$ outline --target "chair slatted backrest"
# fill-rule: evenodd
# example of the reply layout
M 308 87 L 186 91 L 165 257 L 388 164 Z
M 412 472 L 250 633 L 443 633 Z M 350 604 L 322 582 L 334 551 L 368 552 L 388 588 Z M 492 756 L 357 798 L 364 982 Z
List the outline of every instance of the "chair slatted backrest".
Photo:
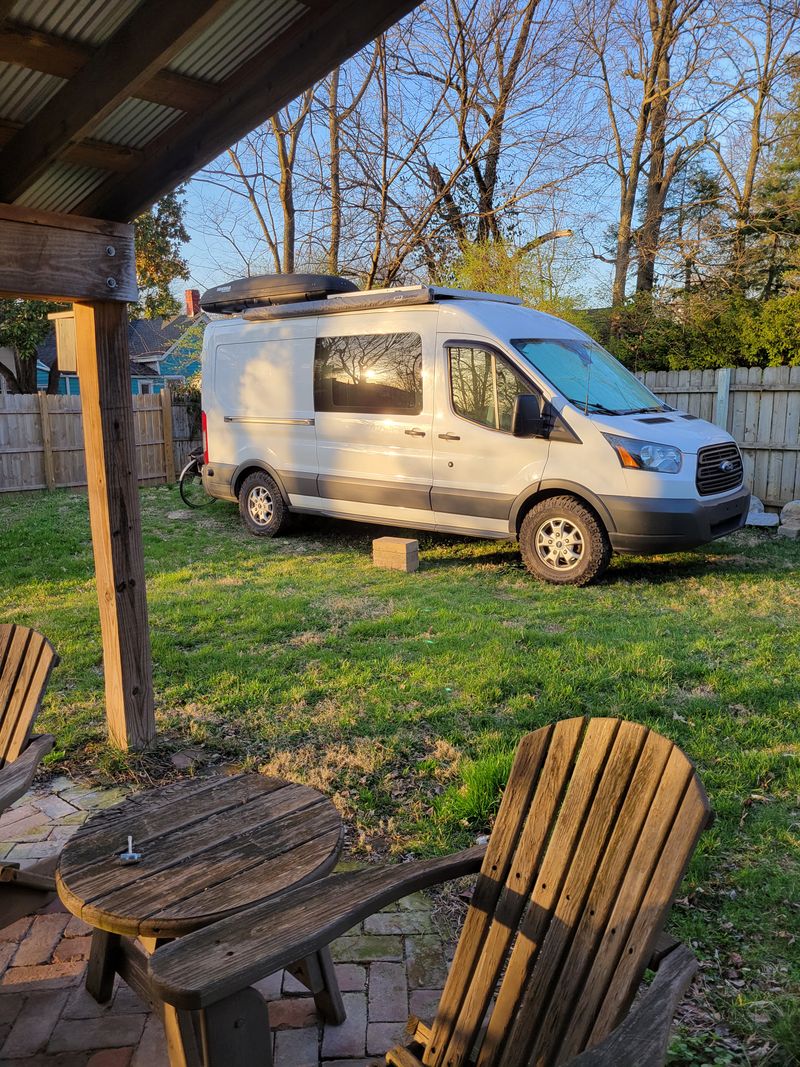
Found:
M 423 1060 L 429 1067 L 455 1067 L 476 1061 L 478 1067 L 552 1067 L 599 1043 L 619 1023 L 632 1001 L 699 836 L 711 817 L 708 800 L 690 761 L 672 742 L 639 724 L 606 718 L 562 720 L 525 737 L 519 746 Z M 494 1002 L 476 1059 L 472 1059 L 493 998 Z
M 38 713 L 52 668 L 58 663 L 58 657 L 49 641 L 36 631 L 25 627 L 3 624 L 0 628 L 0 767 L 16 759 L 28 742 L 34 721 Z

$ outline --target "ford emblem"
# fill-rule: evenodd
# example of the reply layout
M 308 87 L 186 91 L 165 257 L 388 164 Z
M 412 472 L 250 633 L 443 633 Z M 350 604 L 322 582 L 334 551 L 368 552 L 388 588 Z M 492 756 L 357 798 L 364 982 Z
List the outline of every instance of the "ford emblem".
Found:
M 730 460 L 726 460 L 720 463 L 720 470 L 726 473 L 732 472 L 735 468 L 734 463 Z

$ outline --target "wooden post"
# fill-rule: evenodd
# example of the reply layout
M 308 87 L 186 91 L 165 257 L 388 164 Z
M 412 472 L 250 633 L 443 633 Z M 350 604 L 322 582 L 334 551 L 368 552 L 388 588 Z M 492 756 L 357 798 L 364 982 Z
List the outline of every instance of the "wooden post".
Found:
M 40 390 L 38 394 L 40 410 L 41 428 L 44 453 L 44 464 L 45 478 L 48 490 L 53 490 L 56 486 L 53 456 L 51 431 L 48 398 L 46 392 Z
M 162 425 L 163 429 L 162 435 L 163 441 L 165 480 L 170 486 L 176 482 L 176 471 L 174 449 L 172 414 L 171 391 L 167 385 L 160 394 L 161 402 Z
M 103 642 L 107 716 L 110 742 L 122 748 L 144 747 L 155 735 L 152 672 L 137 475 L 129 363 L 127 306 L 122 302 L 75 303 L 77 365 L 81 390 L 89 506 Z
M 730 392 L 733 370 L 731 367 L 722 368 L 717 371 L 717 388 L 716 405 L 714 423 L 718 426 L 727 431 L 729 410 Z

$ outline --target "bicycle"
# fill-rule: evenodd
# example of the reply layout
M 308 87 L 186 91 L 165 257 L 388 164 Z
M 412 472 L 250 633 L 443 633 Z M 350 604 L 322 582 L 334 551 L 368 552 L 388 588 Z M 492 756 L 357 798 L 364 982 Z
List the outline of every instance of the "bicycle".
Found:
M 187 506 L 191 508 L 199 508 L 207 506 L 214 502 L 215 498 L 207 494 L 203 486 L 202 475 L 202 468 L 203 450 L 199 448 L 190 452 L 188 461 L 181 472 L 179 482 L 179 489 L 181 497 Z

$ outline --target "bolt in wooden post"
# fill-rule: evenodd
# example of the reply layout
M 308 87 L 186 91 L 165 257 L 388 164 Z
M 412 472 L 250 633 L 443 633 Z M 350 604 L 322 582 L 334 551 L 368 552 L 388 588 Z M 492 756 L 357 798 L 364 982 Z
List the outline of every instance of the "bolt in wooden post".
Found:
M 127 306 L 124 302 L 75 303 L 77 365 L 81 390 L 89 507 L 102 631 L 108 729 L 111 742 L 122 748 L 141 748 L 155 735 L 152 669 L 147 609 L 129 365 Z

